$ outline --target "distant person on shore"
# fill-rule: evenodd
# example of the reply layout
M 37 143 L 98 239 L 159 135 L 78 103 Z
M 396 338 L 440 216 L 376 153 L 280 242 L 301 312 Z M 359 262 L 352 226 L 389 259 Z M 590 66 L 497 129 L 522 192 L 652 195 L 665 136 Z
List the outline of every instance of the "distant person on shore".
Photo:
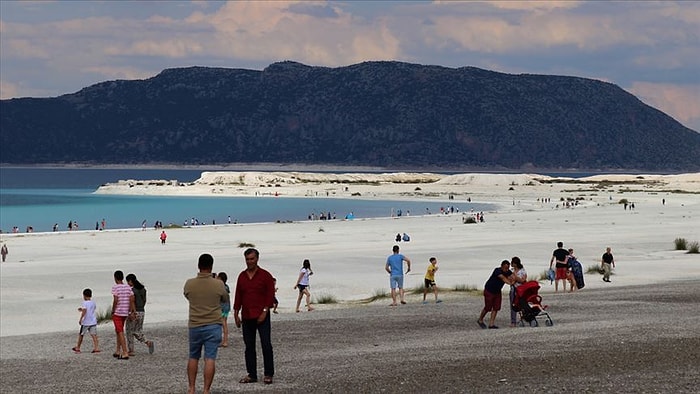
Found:
M 403 262 L 407 262 L 407 269 L 406 274 L 410 272 L 411 268 L 411 262 L 409 258 L 399 253 L 399 245 L 393 245 L 393 254 L 388 257 L 385 265 L 385 269 L 390 276 L 390 283 L 392 302 L 391 306 L 397 306 L 397 288 L 398 290 L 401 304 L 405 304 L 404 281 Z
M 279 302 L 277 297 L 276 296 L 277 290 L 278 292 L 277 282 L 276 278 L 273 278 L 274 285 L 275 287 L 274 292 L 275 290 L 275 295 L 273 301 L 273 305 L 272 305 L 274 314 L 278 314 L 277 307 L 278 309 Z
M 314 309 L 311 305 L 311 298 L 309 290 L 309 280 L 311 275 L 313 275 L 313 272 L 310 266 L 310 261 L 307 259 L 305 259 L 297 279 L 294 289 L 298 289 L 299 294 L 298 295 L 296 305 L 296 313 L 300 312 L 300 304 L 303 297 L 306 296 L 306 306 L 308 311 L 313 311 Z
M 569 252 L 563 248 L 563 242 L 557 242 L 557 249 L 554 250 L 552 256 L 550 260 L 549 268 L 551 269 L 556 260 L 555 271 L 555 292 L 559 291 L 558 290 L 558 286 L 560 281 L 562 282 L 563 290 L 566 291 L 566 286 L 568 266 L 567 261 Z
M 502 260 L 500 267 L 495 268 L 493 272 L 485 284 L 483 293 L 484 297 L 484 306 L 477 321 L 478 325 L 483 329 L 488 328 L 484 321 L 485 315 L 490 311 L 490 317 L 488 327 L 490 329 L 499 329 L 495 324 L 496 315 L 501 308 L 502 300 L 502 287 L 506 284 L 513 284 L 512 273 L 509 268 L 510 264 L 509 260 Z
M 424 279 L 423 304 L 427 304 L 426 297 L 429 290 L 432 289 L 435 299 L 436 304 L 442 302 L 438 298 L 438 288 L 435 281 L 435 274 L 439 268 L 437 265 L 437 259 L 434 257 L 430 257 L 429 262 L 426 273 Z
M 573 270 L 572 262 L 576 260 L 576 256 L 574 254 L 574 249 L 570 248 L 568 249 L 567 264 L 567 280 L 570 285 L 570 293 L 578 289 L 578 286 Z
M 121 360 L 129 360 L 127 344 L 124 332 L 126 319 L 135 312 L 135 304 L 133 291 L 129 285 L 124 283 L 124 273 L 118 269 L 114 274 L 115 285 L 112 286 L 111 292 L 113 296 L 112 311 L 112 318 L 116 334 L 116 349 L 113 356 Z
M 143 324 L 145 317 L 145 305 L 147 301 L 146 287 L 136 278 L 135 274 L 131 273 L 126 276 L 126 283 L 131 287 L 134 297 L 134 312 L 130 314 L 129 318 L 126 323 L 126 333 L 128 353 L 130 357 L 134 355 L 134 338 L 148 347 L 149 354 L 153 354 L 154 350 L 154 344 L 151 340 L 146 340 L 143 332 Z
M 105 230 L 106 228 L 106 220 L 103 218 L 101 221 L 101 225 L 100 230 Z
M 264 369 L 264 384 L 273 384 L 274 369 L 273 350 L 271 339 L 271 321 L 268 308 L 273 304 L 275 283 L 272 276 L 269 272 L 258 266 L 259 253 L 257 249 L 249 248 L 244 253 L 246 269 L 239 274 L 236 285 L 234 301 L 234 317 L 237 328 L 242 326 L 243 337 L 245 345 L 245 360 L 247 375 L 238 381 L 243 384 L 258 382 L 257 378 L 256 331 L 260 336 L 260 341 L 263 355 Z
M 611 268 L 615 268 L 615 263 L 614 258 L 611 252 L 611 248 L 607 246 L 606 251 L 602 256 L 601 261 L 601 267 L 603 271 L 603 281 L 610 283 Z
M 511 267 L 513 268 L 512 283 L 510 291 L 510 306 L 511 327 L 516 327 L 517 319 L 517 312 L 512 308 L 516 293 L 517 286 L 518 287 L 527 281 L 527 273 L 519 257 L 515 256 L 511 260 Z
M 52 230 L 53 232 L 57 232 L 59 227 L 58 223 L 55 223 L 53 226 Z
M 189 350 L 189 357 L 187 366 L 188 388 L 188 394 L 194 394 L 199 362 L 204 349 L 204 369 L 203 373 L 204 381 L 203 393 L 209 394 L 215 373 L 215 365 L 219 346 L 222 340 L 222 317 L 221 304 L 230 301 L 223 282 L 212 276 L 214 258 L 208 254 L 201 254 L 198 260 L 198 273 L 196 277 L 187 280 L 184 285 L 183 293 L 189 304 L 188 332 Z
M 0 253 L 2 261 L 3 262 L 7 261 L 6 260 L 6 256 L 10 253 L 6 244 L 3 244 L 1 248 L 0 249 Z
M 89 334 L 91 335 L 93 343 L 93 349 L 91 353 L 100 353 L 97 332 L 97 324 L 96 305 L 94 301 L 92 301 L 92 290 L 88 288 L 83 290 L 83 301 L 78 310 L 81 314 L 79 319 L 80 331 L 78 337 L 76 346 L 71 349 L 75 353 L 81 353 L 81 350 L 80 350 L 84 335 Z
M 223 347 L 228 347 L 229 330 L 227 320 L 230 313 L 231 308 L 230 297 L 230 288 L 227 282 L 228 278 L 226 272 L 219 272 L 216 276 L 216 278 L 222 281 L 226 290 L 227 294 L 229 298 L 228 302 L 221 303 L 222 315 L 222 333 L 223 337 L 220 346 Z
M 160 235 L 161 244 L 165 245 L 164 244 L 166 243 L 167 235 L 165 231 L 163 229 Z
M 143 220 L 141 225 L 142 229 L 142 231 L 146 231 L 147 221 L 145 220 Z

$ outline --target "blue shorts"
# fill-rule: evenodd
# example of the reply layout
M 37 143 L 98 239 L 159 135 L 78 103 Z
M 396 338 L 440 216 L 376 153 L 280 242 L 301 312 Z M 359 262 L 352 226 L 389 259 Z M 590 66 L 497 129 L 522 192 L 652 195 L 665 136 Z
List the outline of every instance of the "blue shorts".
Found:
M 189 358 L 199 360 L 201 356 L 202 348 L 204 348 L 204 359 L 216 359 L 218 347 L 222 341 L 222 324 L 211 324 L 211 325 L 189 328 Z
M 398 288 L 401 289 L 403 288 L 404 276 L 402 275 L 391 275 L 390 278 L 390 288 L 394 289 Z

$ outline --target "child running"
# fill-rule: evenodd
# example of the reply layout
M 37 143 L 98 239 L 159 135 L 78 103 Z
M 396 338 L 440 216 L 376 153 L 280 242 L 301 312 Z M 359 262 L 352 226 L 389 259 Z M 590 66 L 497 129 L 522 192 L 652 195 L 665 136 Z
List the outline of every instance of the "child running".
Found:
M 429 263 L 424 279 L 423 304 L 427 304 L 426 298 L 428 291 L 432 288 L 434 295 L 436 304 L 437 303 L 443 302 L 438 299 L 438 288 L 435 282 L 435 274 L 439 267 L 437 265 L 437 260 L 434 256 L 429 259 Z
M 81 313 L 79 320 L 80 327 L 81 326 L 77 341 L 77 345 L 71 349 L 75 353 L 81 353 L 80 348 L 83 340 L 83 336 L 87 333 L 91 335 L 93 342 L 93 348 L 92 353 L 100 353 L 96 328 L 97 326 L 96 306 L 95 302 L 91 300 L 92 296 L 92 290 L 88 288 L 83 290 L 83 301 L 81 305 L 78 309 Z

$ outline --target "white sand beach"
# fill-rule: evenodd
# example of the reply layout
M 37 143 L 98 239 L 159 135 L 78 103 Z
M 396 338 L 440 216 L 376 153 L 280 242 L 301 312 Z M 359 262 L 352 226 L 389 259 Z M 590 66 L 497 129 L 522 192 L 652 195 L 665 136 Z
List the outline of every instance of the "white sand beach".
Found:
M 604 283 L 598 274 L 588 274 L 584 292 L 600 288 L 700 279 L 700 255 L 674 250 L 674 239 L 681 237 L 691 242 L 700 240 L 700 174 L 666 175 L 600 175 L 582 179 L 558 178 L 524 174 L 350 174 L 233 172 L 204 174 L 200 180 L 188 185 L 132 181 L 101 187 L 98 193 L 254 196 L 277 198 L 292 196 L 427 200 L 444 201 L 445 207 L 467 200 L 497 204 L 498 209 L 485 213 L 485 223 L 462 224 L 464 212 L 448 214 L 419 212 L 409 216 L 366 219 L 205 226 L 169 229 L 167 245 L 161 245 L 156 230 L 114 230 L 0 235 L 10 251 L 6 262 L 0 265 L 0 337 L 76 330 L 82 289 L 90 287 L 100 310 L 111 305 L 112 272 L 117 269 L 136 274 L 148 289 L 146 325 L 182 323 L 187 319 L 187 304 L 182 294 L 183 281 L 195 275 L 197 256 L 206 252 L 215 256 L 214 270 L 228 272 L 231 283 L 244 266 L 240 243 L 251 243 L 261 251 L 260 264 L 278 278 L 281 319 L 294 319 L 296 291 L 292 289 L 303 259 L 309 258 L 315 273 L 310 282 L 313 296 L 332 295 L 341 303 L 320 305 L 315 313 L 343 307 L 359 307 L 356 301 L 370 297 L 378 290 L 388 290 L 388 279 L 383 267 L 397 233 L 409 233 L 412 241 L 399 243 L 402 252 L 414 262 L 405 287 L 412 288 L 420 285 L 431 255 L 439 260 L 438 285 L 444 288 L 466 285 L 481 288 L 493 268 L 503 259 L 519 255 L 532 280 L 544 272 L 558 240 L 573 249 L 585 268 L 598 264 L 606 246 L 611 246 L 617 263 L 612 283 Z M 552 294 L 555 287 L 544 281 L 542 294 Z M 579 202 L 575 207 L 563 207 L 561 198 Z M 618 202 L 624 198 L 636 205 L 625 210 Z M 557 294 L 549 297 L 568 297 L 576 294 Z

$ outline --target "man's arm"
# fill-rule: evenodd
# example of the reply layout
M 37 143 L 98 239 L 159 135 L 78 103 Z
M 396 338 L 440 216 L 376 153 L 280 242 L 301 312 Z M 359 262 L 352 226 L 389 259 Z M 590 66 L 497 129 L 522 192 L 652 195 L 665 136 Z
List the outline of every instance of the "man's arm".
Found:
M 550 260 L 549 268 L 551 269 L 554 261 L 555 257 L 553 254 Z
M 409 273 L 411 270 L 411 263 L 410 259 L 404 256 L 404 260 L 406 261 L 407 265 L 407 269 L 406 273 Z
M 385 264 L 385 269 L 387 273 L 391 274 L 391 270 L 389 262 L 387 260 L 386 266 Z
M 113 295 L 112 312 L 113 314 L 116 309 L 118 301 L 118 297 L 115 295 Z
M 78 309 L 81 310 L 81 314 L 79 320 L 79 324 L 82 325 L 82 323 L 86 314 L 87 309 L 82 307 Z

